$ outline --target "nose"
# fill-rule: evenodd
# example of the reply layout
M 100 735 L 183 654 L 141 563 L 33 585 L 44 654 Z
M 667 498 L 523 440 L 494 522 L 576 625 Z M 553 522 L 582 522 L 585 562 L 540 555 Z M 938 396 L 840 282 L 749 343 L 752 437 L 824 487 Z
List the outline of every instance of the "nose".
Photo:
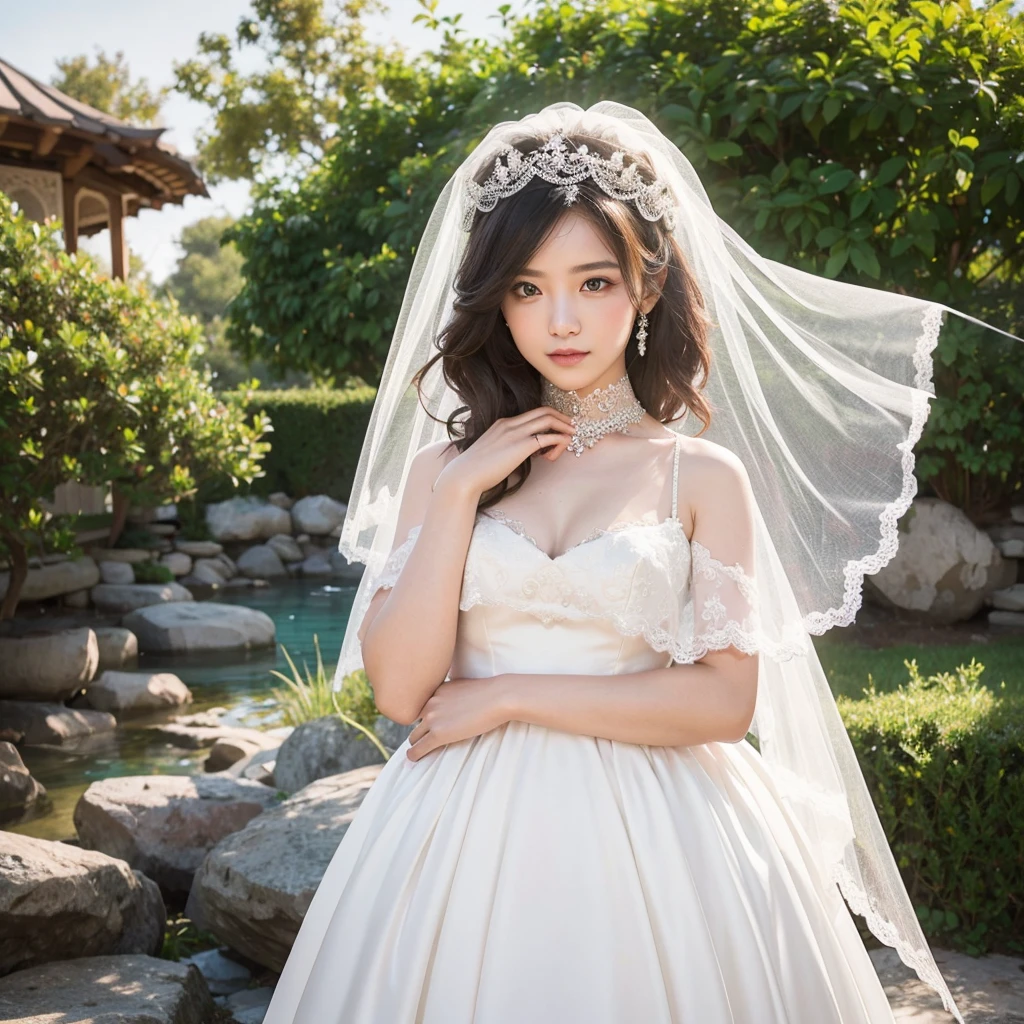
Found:
M 554 336 L 562 338 L 577 335 L 580 330 L 579 320 L 574 311 L 571 300 L 567 297 L 554 298 L 553 307 L 548 331 Z

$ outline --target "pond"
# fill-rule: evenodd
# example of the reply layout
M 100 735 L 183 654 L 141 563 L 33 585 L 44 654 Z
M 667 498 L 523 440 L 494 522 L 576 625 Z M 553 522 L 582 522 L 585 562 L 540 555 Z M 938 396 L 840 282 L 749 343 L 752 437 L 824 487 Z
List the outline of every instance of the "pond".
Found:
M 269 672 L 274 669 L 291 676 L 282 644 L 305 677 L 304 662 L 315 671 L 314 634 L 318 640 L 326 671 L 333 672 L 355 594 L 355 584 L 339 584 L 335 581 L 293 579 L 266 588 L 222 591 L 213 599 L 219 603 L 241 604 L 267 613 L 276 624 L 277 648 L 246 652 L 211 652 L 188 655 L 140 655 L 137 666 L 127 666 L 130 671 L 169 671 L 177 675 L 191 689 L 194 701 L 178 710 L 185 715 L 219 706 L 228 709 L 222 720 L 225 724 L 264 728 L 283 724 L 272 691 L 285 685 Z M 111 733 L 94 737 L 86 744 L 75 748 L 19 747 L 26 766 L 46 790 L 53 807 L 50 812 L 22 823 L 3 826 L 10 831 L 53 840 L 74 839 L 73 813 L 76 802 L 91 782 L 104 778 L 146 774 L 191 774 L 199 772 L 210 750 L 183 750 L 160 739 L 147 727 L 154 719 L 124 721 Z

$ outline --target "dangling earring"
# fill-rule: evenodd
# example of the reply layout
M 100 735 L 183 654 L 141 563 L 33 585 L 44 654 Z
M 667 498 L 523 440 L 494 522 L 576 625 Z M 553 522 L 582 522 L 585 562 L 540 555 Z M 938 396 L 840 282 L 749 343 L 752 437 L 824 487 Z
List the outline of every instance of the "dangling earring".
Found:
M 639 318 L 639 328 L 636 335 L 638 343 L 638 352 L 641 357 L 645 356 L 648 320 L 646 313 L 640 311 Z

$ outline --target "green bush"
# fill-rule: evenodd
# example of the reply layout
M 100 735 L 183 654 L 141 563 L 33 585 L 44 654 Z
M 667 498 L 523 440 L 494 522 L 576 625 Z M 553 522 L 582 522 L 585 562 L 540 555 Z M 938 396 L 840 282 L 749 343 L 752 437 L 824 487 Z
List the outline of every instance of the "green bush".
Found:
M 925 678 L 920 675 L 915 660 L 905 661 L 911 680 L 893 692 L 879 693 L 871 683 L 863 700 L 840 697 L 837 702 L 858 757 L 893 852 L 926 935 L 944 946 L 976 955 L 993 951 L 1024 951 L 1024 790 L 1024 700 L 1000 687 L 999 695 L 978 682 L 984 667 L 972 660 L 969 666 Z
M 200 499 L 206 503 L 224 500 L 236 494 L 254 494 L 264 496 L 280 491 L 297 498 L 312 494 L 326 494 L 340 501 L 347 501 L 350 495 L 357 462 L 368 424 L 376 391 L 369 386 L 345 389 L 296 389 L 251 392 L 243 404 L 250 417 L 268 416 L 273 423 L 272 447 L 262 461 L 263 475 L 237 490 L 227 477 L 209 482 L 199 489 Z
M 151 561 L 133 564 L 134 582 L 141 583 L 158 583 L 173 582 L 175 578 L 173 573 L 169 567 L 155 562 Z

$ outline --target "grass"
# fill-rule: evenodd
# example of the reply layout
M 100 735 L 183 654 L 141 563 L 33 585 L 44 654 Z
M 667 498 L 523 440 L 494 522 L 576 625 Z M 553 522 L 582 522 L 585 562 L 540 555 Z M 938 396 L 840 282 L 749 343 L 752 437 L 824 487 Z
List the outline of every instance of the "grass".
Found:
M 922 675 L 929 676 L 954 669 L 957 665 L 969 665 L 973 657 L 985 666 L 981 682 L 992 691 L 1024 695 L 1024 635 L 1007 635 L 983 643 L 962 643 L 945 645 L 902 644 L 881 648 L 866 648 L 842 639 L 841 630 L 836 630 L 829 634 L 813 637 L 813 642 L 834 695 L 859 699 L 871 680 L 879 692 L 887 692 L 906 682 L 907 672 L 903 659 L 916 660 Z M 1005 681 L 1005 690 L 1000 686 Z

